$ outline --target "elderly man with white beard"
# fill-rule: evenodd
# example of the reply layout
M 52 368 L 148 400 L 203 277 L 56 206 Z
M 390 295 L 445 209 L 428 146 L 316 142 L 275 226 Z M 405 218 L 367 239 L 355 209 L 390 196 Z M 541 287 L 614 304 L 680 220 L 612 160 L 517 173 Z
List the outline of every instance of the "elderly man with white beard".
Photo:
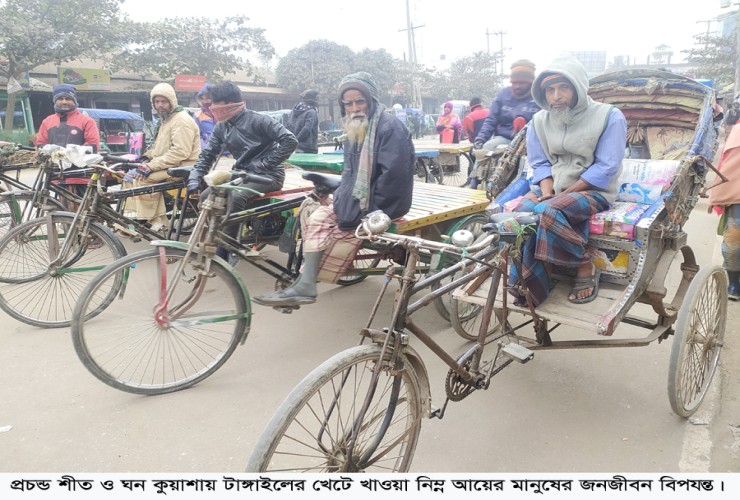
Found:
M 253 298 L 256 303 L 274 307 L 299 306 L 315 302 L 317 294 L 316 280 L 335 282 L 351 263 L 362 242 L 353 235 L 363 216 L 380 209 L 393 220 L 406 215 L 411 205 L 414 169 L 416 158 L 411 136 L 405 125 L 392 114 L 385 112 L 385 107 L 379 102 L 377 86 L 369 73 L 359 72 L 344 77 L 339 86 L 339 102 L 347 138 L 344 145 L 344 167 L 340 184 L 333 196 L 333 203 L 316 209 L 302 226 L 304 265 L 301 275 L 289 288 Z
M 554 266 L 575 268 L 577 274 L 568 300 L 578 304 L 590 302 L 597 296 L 600 271 L 590 260 L 587 245 L 589 233 L 589 218 L 594 214 L 608 209 L 615 200 L 618 192 L 617 180 L 620 174 L 626 141 L 626 120 L 621 111 L 613 106 L 593 101 L 587 94 L 589 81 L 585 67 L 570 55 L 557 58 L 540 73 L 532 85 L 532 92 L 535 102 L 543 109 L 534 115 L 526 136 L 527 158 L 534 171 L 532 189 L 520 202 L 514 211 L 533 212 L 541 216 L 536 235 L 527 239 L 522 250 L 522 274 L 532 303 L 536 306 L 543 302 L 551 290 L 550 275 Z M 509 284 L 513 284 L 519 279 L 513 266 Z M 524 303 L 524 298 L 513 291 L 519 305 Z

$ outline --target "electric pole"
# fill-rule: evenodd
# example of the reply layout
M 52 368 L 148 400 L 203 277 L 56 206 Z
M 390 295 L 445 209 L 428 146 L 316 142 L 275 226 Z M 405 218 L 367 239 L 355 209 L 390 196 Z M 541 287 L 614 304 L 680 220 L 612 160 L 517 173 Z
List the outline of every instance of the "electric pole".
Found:
M 422 108 L 422 101 L 416 75 L 417 67 L 417 62 L 415 45 L 414 30 L 418 28 L 424 27 L 424 25 L 412 26 L 410 12 L 409 1 L 407 0 L 406 1 L 407 27 L 398 31 L 407 31 L 408 37 L 408 42 L 409 60 L 412 73 L 412 93 L 411 100 L 415 108 Z

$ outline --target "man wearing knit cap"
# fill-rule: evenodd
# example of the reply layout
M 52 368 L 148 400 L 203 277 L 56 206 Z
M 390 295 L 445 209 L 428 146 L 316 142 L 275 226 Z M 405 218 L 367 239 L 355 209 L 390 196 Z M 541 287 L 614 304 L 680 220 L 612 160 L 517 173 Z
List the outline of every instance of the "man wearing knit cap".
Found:
M 476 138 L 482 127 L 484 122 L 488 116 L 489 112 L 488 108 L 483 108 L 480 97 L 473 97 L 469 103 L 469 112 L 463 120 L 463 129 L 466 135 L 473 140 Z
M 80 112 L 78 106 L 76 90 L 73 85 L 65 84 L 58 84 L 53 86 L 52 96 L 54 104 L 54 113 L 43 120 L 39 129 L 36 140 L 36 146 L 42 146 L 48 144 L 54 144 L 64 147 L 70 144 L 91 146 L 94 153 L 100 148 L 100 137 L 98 128 L 94 119 Z
M 474 142 L 476 149 L 494 150 L 496 146 L 509 143 L 515 135 L 532 117 L 540 108 L 532 98 L 531 89 L 535 76 L 535 66 L 530 60 L 522 59 L 513 63 L 511 67 L 510 86 L 500 90 L 492 102 L 488 116 L 484 122 L 479 133 L 475 137 Z M 522 120 L 517 120 L 518 130 L 514 123 L 518 117 Z
M 53 86 L 52 93 L 55 113 L 44 119 L 41 124 L 35 140 L 36 147 L 52 144 L 64 147 L 71 145 L 90 146 L 93 152 L 97 152 L 100 146 L 100 136 L 98 127 L 94 119 L 78 110 L 76 88 L 69 84 L 58 84 Z M 59 182 L 69 187 L 70 191 L 82 196 L 88 179 L 80 178 L 69 178 Z
M 290 116 L 288 129 L 295 134 L 298 141 L 298 145 L 295 152 L 302 153 L 318 153 L 318 91 L 311 89 L 306 89 L 300 94 L 301 100 L 296 104 L 291 112 Z
M 301 211 L 304 263 L 302 274 L 290 288 L 253 298 L 259 304 L 276 307 L 294 307 L 315 302 L 317 294 L 316 280 L 335 282 L 350 265 L 362 242 L 353 235 L 363 216 L 380 209 L 393 220 L 407 214 L 411 204 L 414 169 L 416 158 L 413 143 L 406 127 L 380 103 L 376 84 L 369 73 L 359 72 L 347 76 L 339 84 L 339 102 L 346 139 L 344 145 L 344 167 L 340 184 L 333 196 L 333 205 L 316 207 L 309 216 L 307 207 L 302 207 Z
M 527 131 L 526 141 L 528 162 L 533 168 L 533 188 L 516 207 L 514 211 L 533 212 L 540 216 L 536 236 L 528 238 L 522 250 L 522 276 L 534 306 L 544 301 L 550 291 L 550 274 L 554 266 L 575 268 L 574 285 L 569 295 L 569 301 L 578 304 L 590 302 L 597 296 L 600 271 L 591 261 L 587 249 L 590 216 L 607 209 L 616 199 L 618 189 L 617 180 L 619 176 L 626 142 L 626 120 L 621 111 L 613 106 L 593 101 L 587 94 L 589 82 L 585 67 L 574 56 L 566 55 L 555 59 L 536 79 L 532 88 L 534 99 L 543 108 L 534 117 Z M 517 280 L 516 271 L 510 277 L 511 285 Z M 516 297 L 521 304 L 524 297 Z

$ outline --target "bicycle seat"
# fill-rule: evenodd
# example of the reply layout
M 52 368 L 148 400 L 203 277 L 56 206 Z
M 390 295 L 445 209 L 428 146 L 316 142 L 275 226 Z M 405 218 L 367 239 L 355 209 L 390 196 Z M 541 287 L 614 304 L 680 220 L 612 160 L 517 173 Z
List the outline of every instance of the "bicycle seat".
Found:
M 303 172 L 302 175 L 303 178 L 312 182 L 316 185 L 319 186 L 325 187 L 333 191 L 338 187 L 341 179 L 341 176 L 333 174 L 325 174 L 314 172 Z
M 193 166 L 181 166 L 179 167 L 172 167 L 167 169 L 167 172 L 171 177 L 175 177 L 184 179 L 188 179 L 191 171 L 192 171 Z

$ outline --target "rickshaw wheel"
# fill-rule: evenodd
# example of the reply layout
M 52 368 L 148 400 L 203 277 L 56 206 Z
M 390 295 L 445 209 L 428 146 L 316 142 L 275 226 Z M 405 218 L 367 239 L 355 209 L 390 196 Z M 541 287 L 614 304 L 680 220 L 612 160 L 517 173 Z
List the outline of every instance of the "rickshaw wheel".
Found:
M 696 411 L 705 397 L 717 367 L 725 333 L 728 279 L 724 270 L 720 265 L 701 269 L 691 282 L 678 314 L 675 329 L 675 336 L 671 352 L 668 381 L 668 394 L 672 410 L 681 417 L 688 417 Z
M 357 256 L 353 261 L 352 268 L 348 270 L 341 276 L 337 279 L 337 284 L 344 286 L 352 285 L 363 281 L 368 275 L 360 272 L 358 273 L 353 273 L 352 270 L 355 269 L 359 270 L 378 267 L 380 260 L 379 258 L 371 259 L 357 259 Z M 360 255 L 377 253 L 377 250 L 361 248 L 357 254 Z

